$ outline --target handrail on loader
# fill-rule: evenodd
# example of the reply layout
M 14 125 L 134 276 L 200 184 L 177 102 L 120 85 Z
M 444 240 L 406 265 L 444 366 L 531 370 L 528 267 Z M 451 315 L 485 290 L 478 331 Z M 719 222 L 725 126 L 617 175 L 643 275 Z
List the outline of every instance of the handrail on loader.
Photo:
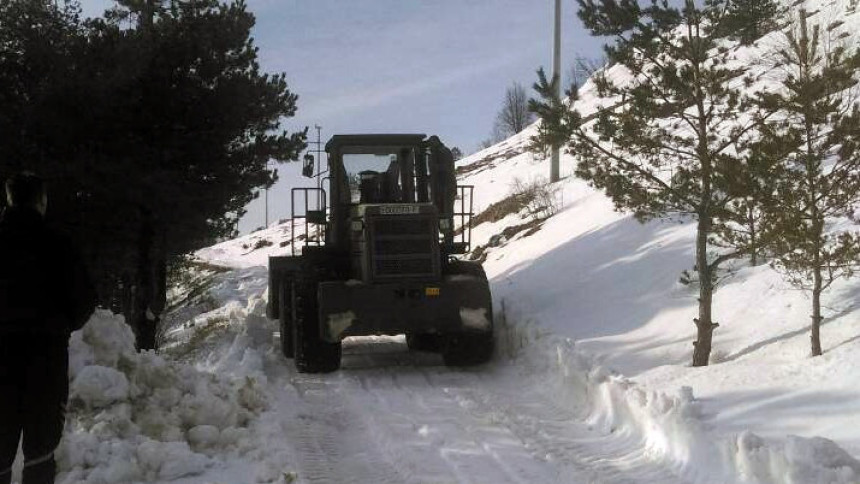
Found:
M 312 245 L 315 246 L 321 246 L 325 244 L 326 217 L 327 213 L 326 204 L 326 193 L 324 189 L 312 187 L 298 187 L 291 190 L 291 220 L 290 243 L 293 257 L 297 255 L 295 230 L 297 225 L 301 227 L 301 224 L 296 224 L 296 219 L 304 219 L 304 241 L 302 248 Z M 304 210 L 304 214 L 297 214 L 297 209 L 296 196 L 297 192 L 303 192 L 304 202 L 302 206 Z M 315 210 L 308 210 L 312 200 L 315 200 Z M 311 224 L 315 226 L 315 232 L 312 237 L 310 229 Z M 311 192 L 315 192 L 316 197 L 311 197 Z

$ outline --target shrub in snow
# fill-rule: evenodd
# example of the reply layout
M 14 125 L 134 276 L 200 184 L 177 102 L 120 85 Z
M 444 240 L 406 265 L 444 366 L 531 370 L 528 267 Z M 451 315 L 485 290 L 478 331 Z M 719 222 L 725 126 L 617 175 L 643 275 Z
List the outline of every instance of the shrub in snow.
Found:
M 559 198 L 560 190 L 560 186 L 556 184 L 552 184 L 544 178 L 540 177 L 536 177 L 530 181 L 524 181 L 519 178 L 514 178 L 511 189 L 511 193 L 526 210 L 529 217 L 535 220 L 542 220 L 551 216 L 557 213 L 561 207 Z

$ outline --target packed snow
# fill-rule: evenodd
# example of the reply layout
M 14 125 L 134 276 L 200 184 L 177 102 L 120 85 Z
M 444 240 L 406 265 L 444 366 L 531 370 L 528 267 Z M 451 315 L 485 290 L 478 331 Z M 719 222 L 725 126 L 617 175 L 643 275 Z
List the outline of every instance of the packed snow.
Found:
M 123 318 L 100 309 L 81 331 L 75 332 L 70 340 L 70 395 L 65 436 L 56 453 L 61 472 L 58 483 L 102 483 L 163 482 L 200 474 L 218 463 L 214 457 L 243 452 L 250 438 L 249 424 L 257 420 L 267 406 L 266 395 L 259 382 L 250 376 L 243 378 L 227 378 L 167 359 L 152 352 L 138 353 L 134 347 L 134 336 Z

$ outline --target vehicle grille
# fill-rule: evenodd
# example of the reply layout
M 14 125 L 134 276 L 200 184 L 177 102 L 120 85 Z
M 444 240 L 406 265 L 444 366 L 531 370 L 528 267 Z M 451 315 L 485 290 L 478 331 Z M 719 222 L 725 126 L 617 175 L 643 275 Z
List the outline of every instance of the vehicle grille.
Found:
M 385 236 L 428 235 L 428 217 L 414 218 L 406 218 L 402 215 L 398 215 L 390 218 L 376 218 L 374 222 L 375 231 L 378 236 Z
M 375 246 L 375 254 L 380 255 L 396 255 L 419 254 L 427 254 L 432 253 L 432 242 L 425 237 L 420 239 L 409 239 L 377 240 Z
M 406 215 L 378 216 L 374 217 L 371 224 L 371 244 L 372 248 L 370 265 L 373 279 L 428 278 L 439 274 L 438 237 L 437 219 L 431 215 L 423 214 L 412 216 Z
M 433 273 L 433 266 L 432 261 L 428 258 L 424 257 L 422 258 L 394 259 L 377 259 L 375 267 L 377 276 L 400 275 L 428 275 Z

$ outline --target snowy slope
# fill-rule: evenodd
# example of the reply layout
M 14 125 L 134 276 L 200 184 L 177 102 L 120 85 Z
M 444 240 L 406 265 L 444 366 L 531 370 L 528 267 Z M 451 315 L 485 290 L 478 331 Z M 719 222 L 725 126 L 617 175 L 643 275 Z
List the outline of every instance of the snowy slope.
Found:
M 792 288 L 766 266 L 751 268 L 738 264 L 738 272 L 719 289 L 714 304 L 715 319 L 722 325 L 715 331 L 714 364 L 706 368 L 688 368 L 695 333 L 696 295 L 694 290 L 678 283 L 680 271 L 692 269 L 694 232 L 691 222 L 656 222 L 640 225 L 628 215 L 616 213 L 608 200 L 579 181 L 568 177 L 560 183 L 563 211 L 546 222 L 537 234 L 509 241 L 501 247 L 489 248 L 485 266 L 494 283 L 494 298 L 504 299 L 512 320 L 535 322 L 539 328 L 577 340 L 577 348 L 649 389 L 672 392 L 684 385 L 691 387 L 706 416 L 704 421 L 720 434 L 733 435 L 750 429 L 767 436 L 791 434 L 832 438 L 855 456 L 860 456 L 860 372 L 860 281 L 840 282 L 825 296 L 824 357 L 808 359 L 809 297 Z M 462 160 L 463 182 L 479 186 L 476 198 L 483 209 L 507 196 L 515 176 L 525 180 L 548 176 L 548 164 L 525 150 L 532 128 L 501 144 Z M 830 24 L 842 19 L 844 32 L 855 34 L 860 28 L 860 12 L 849 13 L 848 2 L 817 2 L 806 2 L 807 11 L 818 12 L 812 19 Z M 483 245 L 506 227 L 524 222 L 521 217 L 514 217 L 475 228 L 475 245 Z M 763 50 L 778 41 L 778 32 L 737 53 L 740 63 L 762 57 Z M 585 115 L 594 110 L 597 100 L 587 83 L 578 107 Z M 574 161 L 569 155 L 562 158 L 562 175 L 570 175 Z M 616 68 L 609 76 L 624 75 Z M 758 85 L 768 83 L 764 75 Z

